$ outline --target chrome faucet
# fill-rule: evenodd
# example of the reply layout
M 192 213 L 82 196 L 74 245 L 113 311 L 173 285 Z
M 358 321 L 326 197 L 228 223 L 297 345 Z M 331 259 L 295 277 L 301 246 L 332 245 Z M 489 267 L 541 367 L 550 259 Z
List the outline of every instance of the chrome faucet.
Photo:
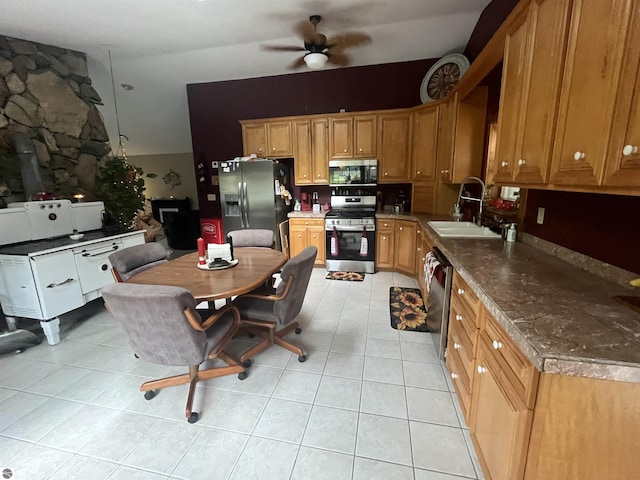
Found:
M 486 188 L 484 182 L 479 178 L 474 176 L 470 176 L 463 179 L 460 186 L 459 193 L 455 207 L 455 212 L 460 212 L 462 207 L 461 200 L 473 201 L 479 203 L 478 216 L 476 223 L 481 226 L 481 220 L 483 209 L 484 200 Z M 471 196 L 463 196 L 464 188 L 467 183 L 472 180 L 480 184 L 482 189 L 480 197 L 476 198 Z

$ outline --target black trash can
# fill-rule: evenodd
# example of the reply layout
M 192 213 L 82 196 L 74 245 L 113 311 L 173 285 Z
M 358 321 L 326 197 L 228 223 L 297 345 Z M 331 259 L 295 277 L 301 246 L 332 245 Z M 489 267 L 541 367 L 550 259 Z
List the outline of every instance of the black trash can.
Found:
M 200 235 L 199 222 L 199 210 L 191 210 L 193 211 L 171 212 L 164 212 L 164 231 L 167 239 L 167 243 L 170 248 L 181 250 L 197 250 L 197 239 Z

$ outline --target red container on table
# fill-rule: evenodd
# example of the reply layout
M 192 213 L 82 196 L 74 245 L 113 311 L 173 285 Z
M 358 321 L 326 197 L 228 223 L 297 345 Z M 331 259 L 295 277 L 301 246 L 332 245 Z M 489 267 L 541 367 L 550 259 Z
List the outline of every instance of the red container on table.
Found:
M 222 219 L 201 218 L 200 221 L 201 237 L 205 240 L 205 244 L 215 243 L 218 244 L 224 244 L 225 242 L 223 237 L 222 224 Z

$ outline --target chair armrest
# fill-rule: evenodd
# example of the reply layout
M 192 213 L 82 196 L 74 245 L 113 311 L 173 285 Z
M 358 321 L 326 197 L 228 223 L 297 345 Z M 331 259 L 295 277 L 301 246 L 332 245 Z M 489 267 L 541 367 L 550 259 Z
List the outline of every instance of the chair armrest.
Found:
M 230 312 L 234 318 L 234 322 L 237 326 L 240 321 L 240 314 L 237 308 L 232 305 L 225 305 L 224 307 L 208 317 L 205 321 L 201 323 L 197 315 L 189 308 L 184 308 L 184 313 L 191 327 L 199 331 L 205 331 L 209 328 L 224 315 Z
M 275 301 L 284 299 L 287 295 L 292 285 L 294 279 L 291 275 L 288 280 L 283 293 L 279 295 L 273 294 L 266 294 L 268 295 L 257 293 L 248 293 L 240 296 L 242 297 L 253 298 Z

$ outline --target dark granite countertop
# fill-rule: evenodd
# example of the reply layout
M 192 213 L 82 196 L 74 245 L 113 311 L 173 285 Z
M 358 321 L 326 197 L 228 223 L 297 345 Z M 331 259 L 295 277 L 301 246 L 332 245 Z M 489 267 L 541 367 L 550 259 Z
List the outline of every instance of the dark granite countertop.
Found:
M 46 253 L 93 244 L 101 241 L 121 238 L 137 234 L 144 231 L 135 231 L 118 234 L 108 233 L 102 230 L 92 230 L 94 231 L 83 232 L 83 237 L 79 240 L 72 240 L 68 235 L 47 239 L 24 242 L 2 246 L 0 248 L 0 254 L 9 255 L 23 255 L 23 256 Z
M 524 241 L 509 243 L 496 239 L 481 240 L 441 238 L 427 225 L 428 221 L 444 218 L 436 215 L 406 213 L 402 215 L 381 213 L 376 217 L 417 220 L 421 227 L 431 234 L 434 241 L 496 319 L 535 367 L 549 373 L 634 382 L 640 382 L 640 314 L 618 302 L 614 296 L 640 296 L 640 292 L 627 284 L 634 274 L 602 263 L 525 234 L 520 236 Z

